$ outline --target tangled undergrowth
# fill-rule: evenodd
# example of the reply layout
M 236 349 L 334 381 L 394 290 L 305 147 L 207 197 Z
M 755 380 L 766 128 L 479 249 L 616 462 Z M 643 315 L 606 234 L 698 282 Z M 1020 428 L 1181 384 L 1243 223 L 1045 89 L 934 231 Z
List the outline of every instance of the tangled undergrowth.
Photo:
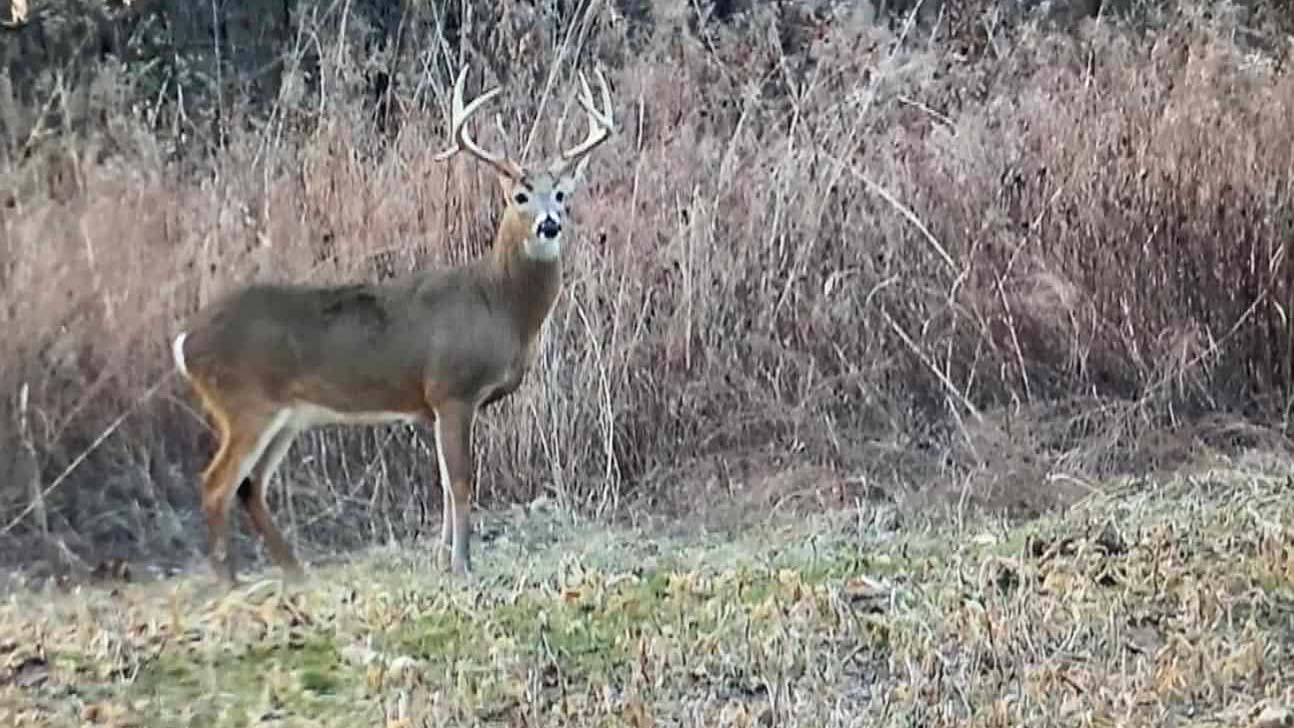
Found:
M 501 87 L 490 107 L 527 160 L 580 136 L 574 72 L 604 68 L 622 130 L 597 156 L 575 207 L 563 289 L 524 387 L 479 422 L 479 498 L 492 507 L 546 496 L 590 516 L 688 506 L 704 472 L 722 483 L 805 465 L 927 500 L 1029 517 L 1083 495 L 1049 476 L 1103 477 L 1152 471 L 1197 447 L 1288 447 L 1294 263 L 1286 248 L 1294 225 L 1294 82 L 1281 12 L 1196 2 L 1058 27 L 1028 13 L 997 15 L 1004 2 L 961 3 L 967 44 L 948 40 L 945 27 L 867 16 L 858 3 L 824 2 L 821 16 L 762 2 L 720 21 L 699 11 L 707 3 L 649 0 L 621 18 L 601 3 L 464 2 L 407 4 L 407 19 L 365 15 L 382 4 L 336 0 L 268 27 L 262 46 L 240 44 L 242 5 L 228 4 L 229 54 L 171 45 L 168 3 L 113 4 L 114 14 L 144 14 L 119 30 L 131 52 L 78 64 L 78 75 L 10 73 L 16 96 L 0 90 L 0 120 L 22 133 L 0 156 L 0 567 L 64 574 L 90 570 L 100 557 L 183 562 L 205 550 L 195 486 L 214 440 L 191 395 L 176 385 L 168 344 L 206 301 L 248 281 L 328 284 L 378 279 L 472 259 L 488 245 L 498 207 L 494 181 L 469 161 L 442 164 L 449 80 L 470 60 L 469 92 Z M 426 431 L 410 428 L 328 428 L 301 436 L 269 497 L 291 539 L 333 553 L 418 537 L 437 525 L 436 464 Z M 62 3 L 45 7 L 0 53 L 36 46 Z M 482 125 L 482 142 L 503 144 L 495 124 Z M 237 74 L 242 66 L 274 69 L 269 78 Z M 448 6 L 474 10 L 450 23 Z

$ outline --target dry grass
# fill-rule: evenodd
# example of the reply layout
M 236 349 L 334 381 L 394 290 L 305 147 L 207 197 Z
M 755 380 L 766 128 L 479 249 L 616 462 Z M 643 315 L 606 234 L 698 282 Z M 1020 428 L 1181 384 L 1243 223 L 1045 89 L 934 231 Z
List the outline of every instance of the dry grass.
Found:
M 9 725 L 373 725 L 1254 725 L 1294 707 L 1294 500 L 1287 459 L 1294 271 L 1286 249 L 1294 223 L 1294 93 L 1283 34 L 1240 12 L 1175 11 L 1134 26 L 1105 21 L 1054 31 L 1032 22 L 977 23 L 973 14 L 949 20 L 963 35 L 928 43 L 923 29 L 874 27 L 849 14 L 766 8 L 713 23 L 688 2 L 634 2 L 636 21 L 577 10 L 557 24 L 525 2 L 484 3 L 440 45 L 426 24 L 436 2 L 410 16 L 407 45 L 370 54 L 359 20 L 326 3 L 303 18 L 276 98 L 203 97 L 201 72 L 133 58 L 56 79 L 44 109 L 0 87 L 0 330 L 0 562 L 24 569 L 0 611 L 0 722 Z M 531 153 L 577 136 L 568 84 L 574 61 L 608 65 L 623 131 L 595 161 L 579 204 L 564 288 L 530 381 L 478 427 L 482 503 L 540 502 L 484 516 L 476 582 L 465 585 L 434 572 L 419 542 L 439 525 L 434 454 L 417 428 L 324 431 L 300 438 L 270 495 L 278 520 L 313 566 L 311 583 L 290 591 L 271 577 L 224 595 L 185 568 L 205 547 L 193 486 L 211 442 L 189 398 L 171 378 L 168 340 L 203 301 L 247 280 L 340 281 L 462 261 L 483 251 L 497 207 L 492 184 L 472 163 L 439 164 L 445 84 L 462 55 L 486 60 L 471 85 L 502 84 L 503 124 L 524 140 L 540 112 L 535 89 L 555 80 Z M 376 105 L 366 81 L 378 65 L 395 79 Z
M 216 140 L 210 118 L 158 91 L 148 104 L 127 105 L 153 78 L 126 62 L 91 79 L 101 92 L 81 98 L 111 123 L 63 132 L 5 159 L 0 231 L 0 322 L 7 351 L 0 386 L 0 546 L 49 572 L 93 568 L 89 554 L 186 560 L 204 547 L 193 492 L 211 438 L 171 375 L 167 342 L 196 308 L 221 291 L 250 280 L 339 281 L 461 261 L 482 251 L 496 210 L 491 184 L 473 164 L 437 165 L 445 84 L 462 53 L 492 59 L 470 84 L 503 83 L 503 124 L 524 139 L 538 115 L 535 89 L 555 80 L 531 153 L 558 143 L 553 123 L 572 111 L 571 64 L 608 63 L 623 131 L 590 166 L 591 184 L 579 202 L 566 283 L 531 380 L 480 425 L 480 499 L 491 504 L 549 495 L 564 507 L 602 514 L 690 502 L 793 467 L 822 468 L 841 480 L 954 507 L 1034 514 L 1083 494 L 1063 484 L 1039 489 L 1041 477 L 1150 469 L 1201 444 L 1285 445 L 1291 265 L 1285 248 L 1294 219 L 1290 125 L 1294 89 L 1279 45 L 1232 15 L 1169 14 L 1143 29 L 1102 22 L 1056 33 L 1026 21 L 947 46 L 842 13 L 812 20 L 768 8 L 720 25 L 695 16 L 686 2 L 656 2 L 650 24 L 636 25 L 593 12 L 558 27 L 513 1 L 458 28 L 453 44 L 411 43 L 379 124 L 361 80 L 369 70 L 354 28 L 330 11 L 311 16 L 283 71 L 281 94 L 264 108 L 226 99 Z M 328 552 L 418 535 L 437 525 L 434 458 L 420 430 L 375 428 L 302 437 L 270 495 L 292 538 Z M 581 132 L 567 122 L 561 141 Z
M 1022 526 L 981 520 L 962 527 L 911 523 L 897 529 L 892 506 L 868 506 L 807 519 L 770 517 L 746 523 L 737 536 L 705 532 L 696 522 L 610 527 L 580 520 L 548 504 L 490 515 L 479 580 L 469 586 L 436 573 L 420 550 L 377 549 L 341 566 L 315 566 L 309 585 L 287 591 L 272 577 L 221 595 L 206 576 L 142 584 L 119 583 L 14 596 L 0 611 L 0 715 L 5 725 L 388 725 L 717 725 L 721 726 L 968 725 L 977 726 L 1256 725 L 1294 707 L 1294 495 L 1288 460 L 1251 460 L 1176 475 L 1111 482 L 1066 514 Z

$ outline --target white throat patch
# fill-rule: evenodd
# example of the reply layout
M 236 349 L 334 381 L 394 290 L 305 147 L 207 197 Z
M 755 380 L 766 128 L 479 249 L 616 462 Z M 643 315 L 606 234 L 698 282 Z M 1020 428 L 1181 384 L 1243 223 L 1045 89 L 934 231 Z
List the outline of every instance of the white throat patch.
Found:
M 552 262 L 558 259 L 561 253 L 561 234 L 553 238 L 547 238 L 532 234 L 527 240 L 524 246 L 524 252 L 528 258 L 543 262 Z

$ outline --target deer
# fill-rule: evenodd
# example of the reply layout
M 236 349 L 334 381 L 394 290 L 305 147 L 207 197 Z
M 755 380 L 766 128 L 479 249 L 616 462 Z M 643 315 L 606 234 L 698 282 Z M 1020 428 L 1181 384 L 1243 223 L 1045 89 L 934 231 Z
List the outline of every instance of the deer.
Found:
M 569 204 L 582 183 L 591 153 L 615 134 L 611 94 L 599 69 L 600 107 L 581 70 L 579 101 L 590 126 L 585 140 L 540 165 L 524 165 L 502 150 L 488 151 L 473 139 L 466 122 L 502 89 L 495 87 L 464 104 L 465 65 L 455 79 L 450 123 L 452 143 L 433 158 L 442 163 L 463 152 L 488 165 L 497 178 L 504 202 L 490 250 L 468 263 L 417 270 L 379 282 L 362 281 L 331 285 L 260 282 L 246 284 L 214 300 L 171 342 L 175 367 L 197 396 L 219 442 L 200 480 L 200 505 L 207 531 L 210 564 L 220 582 L 232 587 L 239 583 L 229 541 L 232 503 L 236 495 L 246 519 L 287 581 L 298 584 L 306 574 L 269 512 L 265 490 L 298 435 L 311 428 L 330 425 L 430 424 L 434 431 L 443 506 L 441 537 L 435 548 L 441 569 L 463 578 L 472 577 L 470 508 L 473 491 L 473 425 L 479 411 L 516 392 L 536 359 L 538 337 L 561 291 L 563 241 Z

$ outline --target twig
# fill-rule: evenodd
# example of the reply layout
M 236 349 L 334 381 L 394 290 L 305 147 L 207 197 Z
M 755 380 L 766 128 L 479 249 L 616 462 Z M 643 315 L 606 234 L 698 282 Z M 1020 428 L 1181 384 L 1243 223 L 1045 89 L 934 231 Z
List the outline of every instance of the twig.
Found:
M 42 535 L 48 535 L 49 530 L 47 514 L 44 500 L 40 485 L 40 479 L 39 460 L 31 431 L 29 411 L 29 384 L 24 382 L 20 388 L 19 397 L 19 426 L 23 447 L 29 457 L 32 469 L 29 486 L 31 491 L 29 510 L 34 511 L 36 521 Z
M 44 503 L 44 499 L 70 477 L 93 452 L 117 430 L 124 420 L 136 411 L 142 404 L 150 399 L 176 372 L 172 370 L 152 385 L 130 408 L 123 412 L 106 428 L 54 479 L 50 485 L 39 491 L 30 503 L 0 531 L 0 535 L 7 535 L 30 513 Z
M 571 53 L 572 45 L 575 45 L 572 63 L 576 61 L 583 50 L 586 39 L 584 32 L 590 23 L 594 8 L 598 5 L 598 0 L 590 0 L 584 5 L 582 14 L 578 11 L 574 14 L 580 17 L 580 21 L 571 23 L 556 49 L 556 57 L 544 82 L 544 87 L 539 96 L 538 107 L 521 152 L 523 158 L 528 155 L 531 148 L 535 142 L 539 127 L 539 122 L 556 81 L 560 65 Z M 565 114 L 560 118 L 559 125 L 564 125 Z M 581 36 L 576 43 L 576 34 Z
M 1012 345 L 1016 358 L 1020 376 L 1024 388 L 1025 402 L 1032 403 L 1032 394 L 1028 372 L 1017 330 L 1012 309 L 1003 284 L 1003 277 L 999 276 L 995 282 L 998 294 L 1005 313 L 1007 327 L 1010 334 Z
M 917 108 L 929 116 L 935 121 L 944 125 L 955 132 L 956 127 L 953 121 L 946 115 L 934 109 L 928 105 L 920 101 L 904 96 L 900 96 L 896 99 L 899 103 Z
M 965 408 L 979 423 L 983 423 L 983 418 L 976 408 L 963 393 L 959 391 L 943 372 L 938 369 L 925 355 L 916 344 L 888 313 L 882 306 L 880 311 L 885 320 L 926 368 L 932 372 L 948 391 L 960 401 Z
M 951 272 L 960 278 L 961 274 L 952 258 L 924 224 L 909 208 L 904 205 L 887 190 L 879 185 L 851 165 L 849 169 L 853 176 L 863 182 L 870 190 L 879 195 L 884 199 L 918 229 L 947 266 Z

